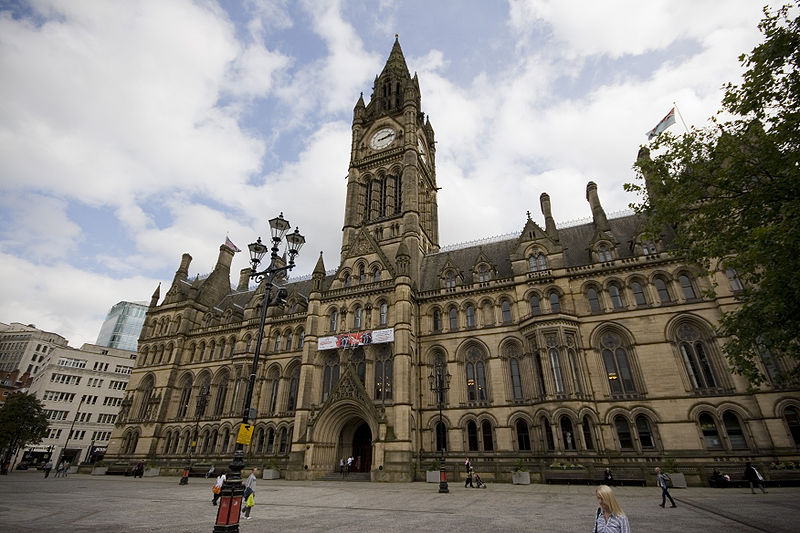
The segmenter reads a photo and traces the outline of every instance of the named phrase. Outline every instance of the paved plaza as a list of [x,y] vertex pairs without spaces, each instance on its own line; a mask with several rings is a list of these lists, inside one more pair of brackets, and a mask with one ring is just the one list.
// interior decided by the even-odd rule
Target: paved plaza
[[[394,532],[413,533],[433,531],[482,532],[591,532],[597,505],[592,487],[576,486],[489,484],[488,489],[465,489],[462,483],[450,483],[450,494],[438,494],[438,485],[425,483],[299,482],[259,480],[253,519],[241,522],[241,532]],[[216,508],[210,504],[212,480],[192,478],[188,486],[178,486],[178,478],[166,477],[135,479],[129,477],[73,475],[67,478],[43,478],[41,472],[16,472],[0,478],[0,532],[212,532]],[[800,488],[772,488],[768,494],[751,494],[749,489],[692,488],[672,491],[679,508],[660,509],[660,491],[654,487],[622,487],[615,490],[635,532],[745,532],[796,533],[800,508]]]

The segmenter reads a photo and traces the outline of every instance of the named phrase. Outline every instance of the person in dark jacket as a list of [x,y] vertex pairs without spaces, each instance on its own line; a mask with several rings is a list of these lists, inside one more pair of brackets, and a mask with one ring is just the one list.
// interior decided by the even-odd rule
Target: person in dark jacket
[[746,464],[744,472],[744,477],[749,483],[751,489],[751,493],[755,494],[755,485],[758,486],[762,493],[766,493],[763,476],[761,475],[755,467],[754,468],[749,460]]

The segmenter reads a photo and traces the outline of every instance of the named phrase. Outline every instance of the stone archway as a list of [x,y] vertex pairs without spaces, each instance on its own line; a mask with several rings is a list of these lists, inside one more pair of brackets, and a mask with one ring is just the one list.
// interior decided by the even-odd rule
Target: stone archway
[[373,443],[372,432],[369,425],[363,419],[355,418],[349,421],[342,429],[339,441],[339,448],[343,457],[353,456],[354,463],[350,471],[357,472],[370,472],[372,465],[372,447]]

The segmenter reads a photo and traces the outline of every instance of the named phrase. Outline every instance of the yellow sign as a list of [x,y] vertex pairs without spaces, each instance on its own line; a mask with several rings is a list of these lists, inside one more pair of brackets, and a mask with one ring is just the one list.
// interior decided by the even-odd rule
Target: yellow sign
[[239,429],[236,442],[245,445],[250,445],[254,429],[253,425],[246,424],[242,424]]

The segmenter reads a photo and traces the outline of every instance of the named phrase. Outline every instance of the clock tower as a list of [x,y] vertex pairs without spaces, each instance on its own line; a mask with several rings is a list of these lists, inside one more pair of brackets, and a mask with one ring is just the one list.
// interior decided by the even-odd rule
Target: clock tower
[[353,111],[351,158],[348,177],[342,247],[342,265],[346,258],[351,258],[360,241],[374,239],[386,258],[395,258],[399,249],[409,255],[409,274],[415,279],[423,255],[439,248],[434,130],[422,111],[418,77],[410,75],[397,37],[383,71],[375,79],[369,102],[366,106],[362,94]]

